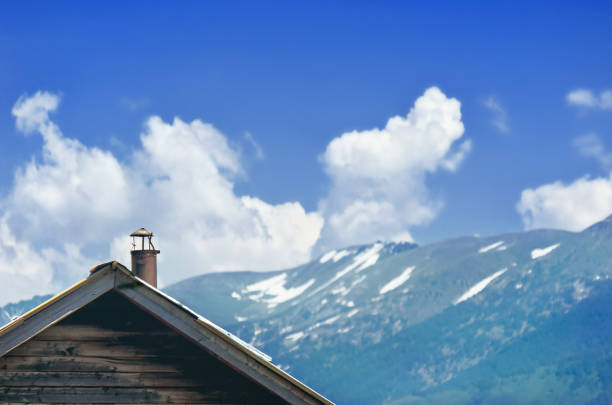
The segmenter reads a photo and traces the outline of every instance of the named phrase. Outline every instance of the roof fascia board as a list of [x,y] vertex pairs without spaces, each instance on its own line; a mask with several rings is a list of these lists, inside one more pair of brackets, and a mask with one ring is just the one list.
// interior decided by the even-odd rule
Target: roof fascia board
[[27,341],[44,330],[60,321],[69,315],[110,290],[114,287],[115,271],[110,267],[93,275],[47,301],[10,323],[0,330],[0,357]]
[[154,289],[146,285],[134,277],[117,270],[115,289],[127,298],[171,327],[175,329],[213,354],[233,368],[253,379],[292,404],[311,404],[332,403],[323,398],[315,399],[285,377],[273,372],[252,355],[250,355],[236,347],[235,342],[229,342],[232,337],[225,336],[218,330],[208,325],[206,320],[199,318],[195,313],[187,311],[160,294]]

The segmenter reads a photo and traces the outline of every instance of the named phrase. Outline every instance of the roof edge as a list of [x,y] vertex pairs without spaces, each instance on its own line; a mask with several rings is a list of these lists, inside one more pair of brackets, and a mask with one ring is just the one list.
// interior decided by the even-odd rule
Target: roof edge
[[[151,291],[177,308],[191,316],[195,322],[231,346],[239,350],[276,375],[297,387],[305,394],[321,402],[328,404],[334,403],[310,387],[275,365],[265,357],[265,353],[260,354],[258,349],[253,350],[240,343],[241,339],[196,312],[183,304],[174,298],[169,296],[162,291],[152,286],[136,276],[123,266],[119,264],[122,268],[118,268],[128,276],[136,281],[143,287]],[[115,289],[130,299],[130,294],[123,292],[119,285],[115,285]],[[147,311],[155,312],[149,309]]]
[[77,290],[85,284],[90,281],[93,276],[99,271],[108,268],[113,268],[114,265],[119,265],[123,267],[121,264],[115,261],[107,262],[94,267],[90,271],[90,276],[80,281],[75,284],[52,297],[13,320],[0,328],[0,337],[12,329],[23,323],[28,319],[45,309],[57,301]]
[[105,293],[113,289],[115,276],[112,262],[106,266],[102,266],[101,270],[89,277],[84,279],[19,317],[0,329],[0,356],[4,355],[65,318]]
[[[168,295],[137,277],[128,268],[116,261],[110,261],[92,267],[89,272],[89,276],[44,302],[0,328],[0,357],[21,345],[110,290],[115,290],[132,300],[136,298],[142,304],[146,296],[153,294],[158,302],[165,302],[191,318],[193,323],[217,337],[226,344],[254,361],[282,380],[298,389],[303,395],[323,404],[334,405],[331,401],[272,363],[256,350],[251,349],[240,343],[239,338],[187,307]],[[148,308],[145,304],[145,309],[159,317],[164,317],[153,308]],[[46,314],[42,311],[54,305],[54,310],[50,313]],[[136,288],[120,288],[135,283]],[[140,291],[133,295],[135,289]],[[202,342],[196,342],[205,347]]]

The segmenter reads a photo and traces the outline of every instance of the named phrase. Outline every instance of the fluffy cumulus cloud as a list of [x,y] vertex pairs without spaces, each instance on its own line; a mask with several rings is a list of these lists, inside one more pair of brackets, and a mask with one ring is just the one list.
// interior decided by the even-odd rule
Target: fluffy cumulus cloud
[[532,189],[527,189],[522,192],[520,200],[517,205],[517,210],[521,215],[526,229],[547,228],[563,229],[573,231],[579,231],[605,218],[612,213],[612,174],[608,177],[595,178],[583,177],[567,185],[559,181]]
[[577,89],[567,93],[566,98],[568,104],[585,108],[608,109],[612,109],[612,90],[604,90],[598,94],[588,89]]
[[369,242],[375,239],[409,239],[408,227],[427,223],[434,218],[443,203],[430,199],[426,182],[426,175],[440,170],[455,171],[471,148],[470,140],[460,141],[464,133],[459,100],[447,97],[439,88],[431,87],[417,99],[411,111],[405,116],[398,116],[390,118],[384,128],[348,132],[334,139],[330,142],[321,158],[332,185],[328,196],[320,202],[320,209],[327,221],[322,242],[324,247]]
[[500,132],[505,133],[509,132],[509,127],[507,113],[497,98],[491,95],[486,99],[484,100],[483,104],[493,115],[491,120],[491,124],[495,128]]
[[230,147],[225,136],[213,126],[198,120],[185,122],[178,118],[166,123],[158,117],[149,117],[140,138],[141,145],[127,161],[121,161],[108,151],[84,145],[77,140],[65,136],[49,116],[59,105],[59,96],[39,91],[31,97],[20,97],[13,109],[17,129],[27,134],[39,133],[43,140],[41,159],[34,159],[16,171],[13,190],[3,198],[0,228],[0,282],[13,287],[0,298],[0,305],[16,299],[57,290],[85,275],[88,268],[104,260],[119,259],[125,263],[129,260],[127,234],[144,224],[159,235],[160,257],[160,282],[167,284],[189,276],[211,271],[246,269],[269,270],[295,265],[309,259],[312,247],[318,240],[324,221],[319,213],[307,211],[297,202],[272,205],[254,197],[236,195],[233,184],[243,173],[239,154]]
[[578,137],[573,140],[573,144],[582,156],[593,158],[597,160],[604,168],[608,168],[612,167],[612,152],[607,150],[600,137],[597,134],[592,133],[584,135]]

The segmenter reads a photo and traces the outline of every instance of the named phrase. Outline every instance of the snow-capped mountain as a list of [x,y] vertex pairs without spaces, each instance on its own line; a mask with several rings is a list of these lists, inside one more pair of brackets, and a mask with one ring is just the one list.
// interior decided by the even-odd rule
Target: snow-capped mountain
[[[612,218],[578,233],[544,230],[487,237],[465,237],[419,247],[413,244],[379,243],[328,252],[315,260],[297,268],[271,273],[237,273],[209,274],[183,281],[165,289],[170,294],[272,356],[274,362],[340,403],[501,403],[586,403],[612,395],[612,374],[593,364],[578,372],[595,355],[612,370],[612,346],[606,338],[612,335],[612,297],[607,293],[612,287]],[[580,378],[572,373],[589,374]]]
[[612,403],[612,217],[578,233],[543,230],[487,237],[464,237],[423,246],[405,243],[377,243],[328,252],[317,259],[296,268],[268,273],[242,272],[207,274],[182,281],[164,289],[168,294],[272,356],[272,361],[336,402],[347,404],[471,404],[490,403],[587,404]]
[[0,326],[11,321],[13,319],[21,315],[40,304],[52,297],[52,295],[44,295],[40,296],[36,295],[30,299],[20,301],[16,303],[12,303],[8,304],[3,307],[0,307]]

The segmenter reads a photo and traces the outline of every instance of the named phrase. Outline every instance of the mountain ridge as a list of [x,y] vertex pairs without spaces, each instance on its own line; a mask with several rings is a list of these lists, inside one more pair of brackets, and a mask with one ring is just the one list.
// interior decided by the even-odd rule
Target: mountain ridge
[[[453,402],[435,390],[447,386],[483,361],[494,358],[509,345],[547,326],[548,317],[561,316],[607,284],[611,275],[610,228],[601,225],[579,232],[541,230],[480,237],[461,237],[417,247],[398,254],[385,254],[385,243],[380,250],[382,254],[374,264],[359,275],[352,270],[344,273],[357,252],[344,256],[335,264],[319,262],[322,256],[294,270],[303,277],[283,286],[289,289],[312,277],[317,280],[304,295],[296,297],[294,302],[271,308],[260,306],[258,314],[246,304],[233,313],[240,319],[220,321],[226,328],[270,354],[280,365],[341,403],[377,403],[400,400],[404,403],[429,403],[434,394],[446,398],[442,403],[479,403],[488,391],[484,390],[460,396]],[[381,294],[382,287],[411,267],[415,269],[397,288]],[[176,285],[166,289],[191,305],[198,305]],[[366,291],[351,286],[355,280],[367,274]],[[546,403],[546,389],[540,389],[532,396]],[[383,373],[381,363],[394,365],[390,374]],[[291,269],[260,277],[260,281],[281,275]],[[246,288],[242,286],[218,294],[227,296]],[[196,309],[209,316],[216,311],[203,306]],[[411,347],[416,353],[397,352],[401,346]],[[474,288],[475,292],[462,302],[457,300]],[[206,274],[199,279],[200,289],[205,287]],[[367,373],[369,365],[378,370],[378,374]],[[336,279],[323,290],[317,291],[319,286]],[[603,230],[594,238],[592,229]],[[332,266],[323,276],[325,266]]]
[[612,301],[612,216],[581,231],[537,230],[480,237],[470,235],[422,245],[381,242],[333,250],[295,268],[262,273],[245,271],[202,274],[166,287],[162,290],[226,329],[272,356],[274,363],[338,403],[363,404],[383,403],[396,404],[564,403],[589,404],[603,403],[612,397],[612,350],[607,342],[611,336]]

